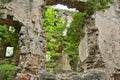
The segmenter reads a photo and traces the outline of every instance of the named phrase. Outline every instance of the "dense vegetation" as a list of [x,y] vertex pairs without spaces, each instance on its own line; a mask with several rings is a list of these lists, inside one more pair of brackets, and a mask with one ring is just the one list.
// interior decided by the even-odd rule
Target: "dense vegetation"
[[[47,56],[51,57],[50,58],[49,63],[48,62],[47,67],[54,67],[54,68],[58,66],[60,64],[60,60],[59,60],[62,54],[65,53],[70,57],[70,64],[72,68],[73,69],[75,70],[77,66],[76,62],[77,63],[79,59],[78,51],[78,47],[80,39],[84,36],[83,25],[83,24],[85,17],[86,14],[85,13],[77,12],[70,12],[71,16],[73,16],[73,21],[71,23],[70,28],[66,27],[67,21],[67,19],[62,17],[62,14],[60,14],[58,15],[56,10],[51,7],[47,7],[44,17],[42,20],[43,22],[43,24],[45,28],[47,40]],[[67,33],[65,36],[63,33],[65,29],[67,29]]]
[[[13,61],[9,61],[9,59],[4,59],[6,51],[6,47],[8,46],[17,47],[17,36],[15,32],[16,32],[14,27],[5,25],[0,25],[0,80],[13,80],[12,77],[15,73],[16,67],[14,62]],[[4,56],[1,56],[2,55]]]
[[104,10],[106,10],[104,9],[111,7],[108,5],[114,1],[112,0],[87,0],[87,2],[85,4],[85,8],[84,12],[86,12],[88,16],[92,15],[95,11]]
[[46,34],[47,40],[47,56],[50,57],[51,57],[50,63],[48,64],[51,64],[47,66],[51,67],[55,67],[57,65],[58,61],[58,60],[52,58],[54,58],[60,56],[60,54],[58,50],[58,46],[61,45],[62,33],[65,28],[66,27],[60,27],[64,25],[62,23],[63,19],[59,16],[58,16],[56,11],[52,8],[48,7],[45,13],[45,15],[43,19],[42,18],[43,24],[45,27]]
[[0,59],[0,80],[13,80],[13,75],[15,75],[15,69],[16,71],[15,63],[13,61],[12,63],[7,59]]
[[18,47],[17,46],[17,36],[15,30],[15,28],[11,26],[4,25],[0,25],[0,45],[4,46],[2,47],[0,47],[1,48],[8,46]]
[[[68,19],[62,18],[62,15],[58,14],[57,15],[57,11],[51,7],[47,7],[44,15],[43,20],[42,18],[44,28],[45,28],[47,40],[47,59],[49,59],[49,61],[47,65],[47,67],[52,67],[54,68],[58,66],[60,62],[59,58],[61,57],[61,53],[65,53],[69,55],[70,59],[70,64],[73,70],[76,70],[77,64],[79,59],[78,54],[78,49],[79,43],[82,37],[84,37],[84,29],[83,27],[87,18],[88,18],[96,11],[103,10],[109,7],[109,5],[107,5],[113,1],[111,0],[88,0],[85,4],[85,10],[81,12],[73,12],[75,13],[70,12],[70,15],[71,13],[73,17],[73,21],[71,23],[69,29],[67,26],[66,28],[67,20]],[[67,27],[67,33],[64,37],[63,32]]]

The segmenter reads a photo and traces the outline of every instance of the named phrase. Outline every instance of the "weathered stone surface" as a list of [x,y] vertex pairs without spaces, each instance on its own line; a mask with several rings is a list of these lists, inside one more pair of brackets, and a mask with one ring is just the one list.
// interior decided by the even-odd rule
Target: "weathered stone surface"
[[61,59],[61,69],[64,71],[71,71],[71,67],[69,61],[70,63],[70,60],[67,54],[63,53]]
[[94,70],[88,70],[88,73],[84,74],[84,80],[107,80],[107,77],[104,70],[96,70],[92,69]]
[[88,21],[85,26],[85,33],[86,33],[84,38],[83,39],[80,44],[80,50],[79,50],[81,62],[82,62],[82,67],[83,65],[84,71],[85,71],[89,69],[98,68],[103,68],[104,67],[104,63],[101,56],[98,44],[98,31],[97,27],[96,27],[94,22],[95,22],[92,18],[90,19],[88,19]]
[[70,72],[56,75],[53,76],[55,77],[49,76],[48,77],[47,75],[46,80],[107,80],[107,77],[104,70],[97,70],[94,69],[90,70],[86,71],[88,72],[82,73]]
[[[7,1],[3,2],[5,0],[1,0],[0,3],[0,12],[4,14],[1,19],[0,24],[4,24],[3,23],[8,25],[10,24],[12,26],[20,27],[19,40],[20,53],[20,57],[18,69],[19,74],[18,79],[22,79],[22,78],[26,77],[26,79],[31,80],[38,80],[38,79],[42,80],[44,78],[40,77],[43,73],[44,75],[45,63],[45,44],[46,42],[45,37],[45,33],[42,26],[41,21],[43,11],[43,7],[45,4],[45,0],[12,0],[8,2]],[[81,2],[76,2],[76,0],[71,2],[74,4],[71,4],[70,5],[71,1],[65,1],[65,5],[66,4],[72,7],[72,6],[76,6],[77,8],[82,9],[83,3]],[[11,23],[13,22],[9,20],[17,21],[22,24],[16,24],[18,23],[13,24]],[[57,0],[57,3],[55,0],[55,4],[60,3],[64,4],[64,1],[59,1]],[[12,16],[12,19],[7,19],[9,15]],[[82,5],[77,5],[77,4],[81,4]],[[51,1],[53,0],[49,0]],[[11,18],[10,16],[9,18]]]
[[119,0],[115,0],[115,2],[107,9],[103,11],[96,12],[92,17],[87,23],[85,26],[85,32],[86,34],[83,40],[81,41],[80,46],[80,57],[82,64],[83,67],[86,72],[89,69],[95,69],[93,68],[100,69],[105,69],[105,74],[107,74],[107,80],[118,80],[120,79],[119,75],[120,76],[119,72],[120,70],[120,60],[119,62],[120,56],[120,23],[120,2]]
[[117,73],[118,70],[118,73],[120,68],[119,64],[120,66],[120,60],[119,62],[120,56],[120,18],[119,14],[120,14],[118,10],[120,10],[118,6],[116,5],[119,5],[120,1],[119,3],[117,2],[115,3],[113,4],[115,5],[111,5],[111,7],[103,12],[97,12],[96,14],[96,18],[95,23],[96,21],[96,27],[98,27],[99,33],[99,38],[98,36],[99,43],[99,47],[101,52],[101,56],[102,56],[106,66],[107,73],[111,76],[113,76],[114,73]]
[[81,40],[79,48],[79,53],[81,62],[82,62],[87,58],[89,54],[88,53],[88,49],[87,45],[88,47],[87,40],[87,35],[85,35],[85,37]]
[[[43,11],[42,6],[44,6],[45,3],[44,0],[12,0],[12,1],[8,3],[4,3],[4,4],[0,1],[2,7],[0,8],[0,12],[3,12],[6,16],[11,15],[9,16],[13,16],[13,20],[14,22],[17,21],[22,24],[19,26],[19,24],[14,24],[11,26],[21,27],[19,40],[20,52],[20,57],[18,70],[20,75],[19,75],[19,79],[21,80],[20,78],[23,78],[24,75],[27,79],[28,80],[41,80],[39,76],[43,74],[38,72],[41,70],[44,70],[45,68],[45,33],[41,24],[41,20]],[[4,23],[3,22],[9,25],[10,24],[12,24],[12,21],[7,21],[12,19],[8,19],[9,17],[4,18],[4,20],[1,19],[0,24]]]
[[[120,63],[119,58],[120,60],[120,53],[119,55],[120,49],[120,4],[119,0],[115,0],[116,2],[108,9],[103,12],[97,12],[94,16],[94,20],[93,18],[89,19],[87,24],[85,26],[85,30],[86,34],[80,45],[80,54],[82,65],[84,69],[84,73],[73,73],[61,74],[56,76],[56,80],[109,80],[107,79],[114,80],[119,80],[120,78]],[[44,80],[45,68],[45,33],[42,26],[41,21],[43,11],[43,7],[45,4],[44,0],[12,0],[11,2],[3,4],[0,0],[0,12],[4,13],[4,14],[0,20],[0,24],[4,24],[3,23],[14,26],[21,27],[19,40],[20,52],[20,62],[18,68],[18,78],[19,80],[23,79],[30,80]],[[74,7],[80,10],[84,9],[84,3],[82,2],[78,2],[78,0],[45,0],[47,3],[47,5],[51,5],[60,3],[68,5],[70,7]],[[13,24],[16,20],[18,23]],[[8,15],[12,16],[14,17],[8,17],[10,16]],[[89,69],[93,69],[94,70],[89,70]],[[106,70],[101,70],[104,69]]]

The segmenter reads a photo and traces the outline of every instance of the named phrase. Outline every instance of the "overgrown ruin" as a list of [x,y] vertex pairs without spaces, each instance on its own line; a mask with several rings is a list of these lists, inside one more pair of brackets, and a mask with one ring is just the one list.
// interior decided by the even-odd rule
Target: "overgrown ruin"
[[[44,5],[44,1],[42,0],[37,1],[37,0],[32,1],[16,0],[12,0],[11,2],[7,3],[2,3],[2,1],[0,2],[1,6],[1,14],[2,12],[4,16],[9,16],[7,15],[13,16],[13,20],[14,22],[16,21],[20,23],[21,27],[21,29],[19,33],[20,37],[19,38],[20,55],[19,64],[17,68],[18,68],[18,72],[17,74],[18,80],[21,80],[23,78],[27,80],[27,79],[34,80],[39,80],[41,78],[40,75],[41,74],[43,74],[45,70],[45,38],[45,33],[41,24],[41,19],[43,11],[42,5],[43,7]],[[18,23],[14,23],[15,25],[13,26],[19,27],[19,25]],[[3,18],[7,20],[7,17],[3,17]],[[10,22],[6,24],[9,25]],[[1,24],[3,24],[2,21]]]
[[[80,0],[12,0],[9,2],[2,2],[5,0],[0,0],[0,13],[2,13],[1,17],[0,18],[0,24],[4,24],[12,26],[14,26],[18,29],[20,29],[19,35],[19,39],[20,55],[19,63],[17,69],[17,71],[16,80],[45,80],[45,75],[46,71],[45,66],[46,58],[45,60],[46,46],[46,41],[45,32],[42,24],[41,21],[44,11],[44,6],[47,5],[59,4],[58,3],[69,5],[67,6],[76,8],[81,11],[84,9],[84,4],[85,3]],[[107,80],[120,80],[120,61],[119,63],[120,56],[119,52],[120,52],[120,7],[120,1],[118,0],[114,0],[114,3],[111,4],[110,8],[106,9],[105,11],[101,11],[97,12],[90,18],[88,20],[85,26],[85,36],[83,39],[80,44],[80,59],[81,59],[80,63],[83,68],[84,69],[82,73],[70,73],[65,76],[64,74],[55,76],[56,80]],[[54,80],[52,79],[46,79],[49,80]]]

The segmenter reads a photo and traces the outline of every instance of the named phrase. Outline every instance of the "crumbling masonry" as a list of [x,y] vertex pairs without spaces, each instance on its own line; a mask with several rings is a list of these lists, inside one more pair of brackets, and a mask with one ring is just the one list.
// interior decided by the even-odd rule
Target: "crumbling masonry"
[[[4,0],[0,0],[0,13],[2,13],[1,17],[0,18],[0,24],[6,24],[10,26],[20,27],[19,38],[20,56],[17,75],[17,80],[23,80],[21,79],[28,80],[44,80],[43,76],[45,72],[45,54],[46,44],[45,33],[43,27],[41,23],[41,19],[43,15],[44,9],[43,7],[46,5],[52,5],[57,4],[59,3],[68,5],[68,7],[74,7],[78,9],[79,10],[83,10],[84,8],[84,2],[81,2],[81,0],[12,0],[8,2]],[[119,63],[120,56],[119,51],[120,53],[120,19],[119,0],[115,0],[115,4],[114,2],[109,9],[105,10],[105,12],[96,12],[96,14],[92,18],[88,20],[88,22],[85,26],[85,32],[86,34],[84,38],[80,44],[80,55],[82,64],[84,71],[85,74],[77,74],[70,78],[70,80],[97,80],[95,79],[102,80],[120,80],[120,61]],[[58,79],[60,78],[55,78]]]

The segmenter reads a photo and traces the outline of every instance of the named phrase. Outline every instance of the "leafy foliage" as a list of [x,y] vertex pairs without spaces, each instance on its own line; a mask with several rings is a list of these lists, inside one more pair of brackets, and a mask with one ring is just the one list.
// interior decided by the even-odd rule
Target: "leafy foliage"
[[86,13],[79,12],[75,12],[73,15],[73,20],[70,25],[70,28],[68,28],[67,35],[68,36],[66,36],[68,40],[67,39],[67,43],[68,43],[70,44],[66,44],[66,46],[65,50],[68,54],[70,56],[71,60],[70,62],[71,66],[75,66],[72,68],[76,68],[77,66],[76,62],[77,63],[79,59],[78,47],[81,39],[82,38],[83,38],[85,33],[84,32],[84,28],[83,27],[85,20]]
[[[84,32],[84,27],[83,27],[87,18],[91,16],[95,11],[103,10],[109,7],[109,3],[113,1],[111,0],[88,0],[85,4],[85,10],[82,12],[78,12],[70,13],[73,17],[73,21],[71,23],[69,28],[67,27],[66,27],[67,21],[67,19],[63,19],[60,14],[58,15],[56,10],[55,10],[51,7],[46,7],[46,10],[44,16],[42,20],[44,28],[45,28],[47,40],[47,55],[50,55],[51,59],[50,57],[50,63],[46,65],[49,67],[56,67],[58,65],[59,61],[60,60],[58,60],[61,55],[60,53],[63,53],[59,50],[61,46],[62,48],[61,50],[68,54],[71,60],[70,59],[70,63],[72,67],[72,68],[76,69],[77,65],[76,63],[77,63],[79,59],[78,48],[81,38],[83,38],[85,33]],[[67,29],[67,35],[63,36],[63,31],[66,29]]]
[[89,16],[92,14],[96,11],[103,10],[109,7],[109,5],[108,4],[113,2],[113,0],[88,0],[85,5],[86,9],[85,10]]
[[[71,65],[75,65],[79,58],[78,55],[78,47],[80,39],[81,38],[84,36],[83,28],[82,25],[83,27],[83,22],[84,22],[86,13],[77,12],[73,13],[70,14],[73,15],[73,20],[71,24],[70,28],[69,28],[67,29],[66,25],[67,25],[67,20],[66,18],[62,19],[60,13],[58,16],[57,11],[56,11],[51,7],[47,7],[45,14],[42,20],[43,21],[43,25],[45,29],[46,33],[47,41],[47,55],[50,55],[51,58],[50,63],[47,64],[47,66],[52,67],[54,67],[58,65],[59,61],[60,60],[58,60],[61,55],[61,54],[64,49],[64,52],[68,54],[71,59],[70,62]],[[66,34],[64,37],[63,32],[66,29],[69,31],[67,32],[67,36]]]
[[86,13],[76,12],[73,14],[73,20],[70,25],[70,28],[68,28],[67,37],[68,40],[69,38],[69,43],[72,44],[71,47],[69,47],[67,51],[71,50],[72,51],[74,52],[76,49],[77,48],[78,48],[79,43],[80,39],[84,36],[84,32],[83,27],[85,19]]
[[15,32],[15,28],[11,26],[4,25],[0,25],[0,44],[4,46],[8,46],[7,45],[15,47],[17,46],[17,36]]
[[51,65],[56,66],[54,63],[55,61],[57,64],[57,59],[54,58],[61,56],[59,55],[61,55],[59,51],[58,52],[58,47],[61,43],[61,38],[64,36],[62,34],[64,29],[66,28],[64,27],[63,26],[63,17],[62,19],[60,15],[57,15],[57,12],[51,7],[46,7],[46,11],[44,16],[42,20],[43,24],[45,28],[47,40],[47,55],[50,55],[51,59]]
[[11,64],[10,61],[7,59],[3,59],[5,60],[0,59],[0,79],[3,80],[12,80],[12,77],[15,73],[16,67],[13,61]]
[[[11,26],[4,25],[0,25],[0,47],[1,53],[3,51],[4,53],[3,49],[7,46],[11,46],[16,47],[17,45],[17,38],[15,37],[17,37],[15,33],[15,28]],[[3,59],[5,60],[0,59],[0,80],[12,80],[12,77],[15,72],[15,66],[14,62],[11,62],[7,59]]]

